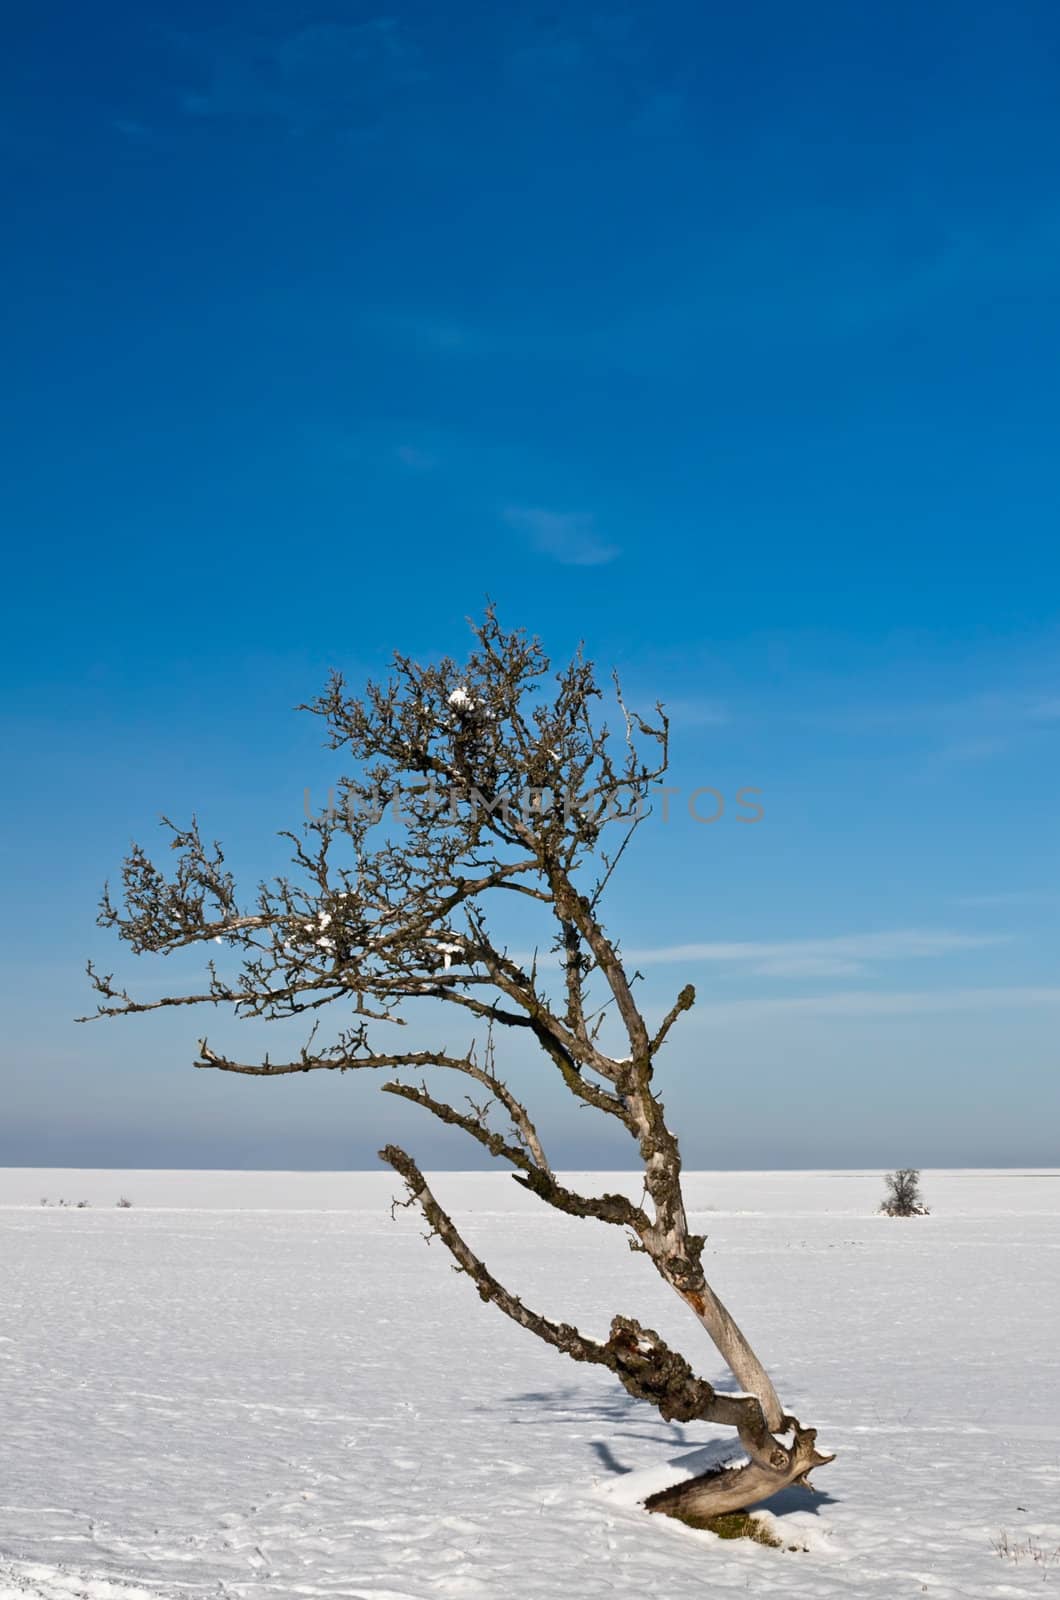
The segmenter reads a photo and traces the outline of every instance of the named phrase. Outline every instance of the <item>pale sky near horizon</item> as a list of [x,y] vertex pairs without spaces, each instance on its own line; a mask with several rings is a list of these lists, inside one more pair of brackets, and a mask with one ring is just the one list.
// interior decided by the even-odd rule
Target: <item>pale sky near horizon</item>
[[[322,801],[340,767],[296,705],[316,694],[333,664],[355,684],[399,648],[419,657],[461,653],[486,593],[562,658],[580,638],[642,704],[663,696],[673,712],[676,804],[646,825],[613,890],[610,922],[644,971],[647,1003],[663,1007],[689,979],[700,997],[669,1046],[664,1099],[694,1166],[1056,1165],[1060,1105],[1056,774],[1060,720],[1060,561],[1057,554],[1058,13],[1048,4],[839,5],[482,7],[361,7],[162,0],[78,8],[47,2],[11,20],[4,63],[6,436],[3,840],[5,1009],[0,1164],[357,1168],[397,1134],[429,1165],[473,1166],[477,1152],[351,1074],[259,1083],[192,1071],[196,1042],[278,1048],[255,1027],[184,1013],[76,1027],[90,1003],[85,956],[153,993],[169,970],[136,969],[93,924],[96,896],[134,836],[152,847],[158,813],[198,817],[248,879],[279,864],[275,831],[300,821],[305,788]],[[541,1103],[559,1165],[623,1165],[632,1159],[515,1050],[510,1071]],[[706,784],[729,800],[716,826],[696,824],[684,801]],[[761,791],[762,821],[741,827],[732,798],[743,785]]]

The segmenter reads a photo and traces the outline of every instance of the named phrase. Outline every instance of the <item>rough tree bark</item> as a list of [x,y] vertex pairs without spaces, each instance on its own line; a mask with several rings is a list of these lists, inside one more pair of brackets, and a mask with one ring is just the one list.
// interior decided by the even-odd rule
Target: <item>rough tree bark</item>
[[[492,611],[473,629],[478,643],[462,668],[448,658],[426,668],[397,655],[391,679],[351,698],[338,674],[309,709],[323,719],[331,748],[345,750],[355,764],[326,811],[289,835],[296,875],[261,884],[250,907],[242,907],[220,847],[164,820],[178,863],[169,878],[135,845],[123,865],[120,904],[105,889],[98,918],[141,955],[214,942],[224,950],[200,991],[138,1001],[115,978],[88,965],[101,1016],[129,1015],[177,1005],[227,1005],[237,1016],[279,1019],[339,1006],[346,1018],[330,1046],[316,1047],[317,1023],[296,1060],[240,1062],[200,1041],[197,1067],[264,1077],[311,1071],[438,1069],[471,1081],[487,1098],[462,1110],[415,1082],[388,1080],[382,1087],[471,1136],[547,1206],[620,1228],[699,1321],[745,1393],[720,1393],[652,1330],[617,1314],[604,1341],[536,1313],[489,1272],[434,1197],[413,1158],[394,1144],[379,1153],[480,1295],[523,1328],[575,1360],[606,1366],[632,1396],[650,1403],[668,1420],[706,1421],[734,1428],[747,1463],[685,1482],[648,1499],[648,1509],[698,1519],[756,1504],[833,1458],[816,1450],[815,1432],[786,1413],[759,1358],[703,1275],[703,1239],[689,1228],[681,1187],[681,1158],[654,1081],[656,1062],[678,1020],[695,1002],[687,985],[652,1030],[635,995],[636,981],[600,917],[600,899],[668,767],[668,721],[659,706],[649,722],[627,708],[614,682],[621,723],[618,739],[592,715],[602,695],[591,664],[579,653],[555,678],[550,699],[539,693],[551,667],[537,639],[501,629]],[[497,1074],[495,1037],[507,1030],[528,1035],[577,1103],[616,1120],[634,1141],[643,1171],[643,1199],[576,1193],[556,1178],[529,1110]],[[370,1027],[405,1025],[414,1001],[458,1009],[480,1032],[464,1052],[379,1048]],[[536,908],[552,935],[544,956],[518,957],[492,932],[486,917],[514,893]],[[620,1035],[623,1054],[604,1048],[605,1027]]]

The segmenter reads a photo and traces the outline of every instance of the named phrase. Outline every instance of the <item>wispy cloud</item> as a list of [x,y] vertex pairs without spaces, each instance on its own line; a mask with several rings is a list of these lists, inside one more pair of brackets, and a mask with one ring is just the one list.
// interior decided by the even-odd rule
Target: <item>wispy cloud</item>
[[662,88],[648,94],[634,117],[633,126],[635,132],[649,137],[668,136],[678,133],[684,118],[687,96],[682,90],[671,88]]
[[409,472],[422,473],[431,471],[439,465],[439,456],[434,452],[409,444],[400,444],[393,449],[393,458]]
[[629,964],[637,967],[681,963],[709,963],[730,966],[758,976],[802,978],[809,976],[849,976],[864,972],[871,963],[928,959],[1009,943],[1010,934],[970,934],[944,930],[911,929],[871,933],[842,935],[824,939],[771,942],[725,942],[695,943],[625,950],[624,955]]
[[[923,259],[896,267],[893,248],[878,235],[877,220],[867,216],[862,227],[828,235],[835,249],[821,253],[822,230],[833,228],[832,219],[806,212],[797,216],[769,215],[756,230],[726,242],[711,256],[709,274],[693,255],[687,281],[669,286],[670,293],[632,304],[620,320],[584,318],[578,329],[490,329],[487,341],[535,362],[585,366],[645,375],[661,373],[672,359],[673,341],[680,337],[690,358],[702,350],[717,359],[717,342],[738,340],[744,361],[768,353],[772,361],[777,347],[850,339],[852,331],[882,329],[935,309],[949,317],[1002,286],[1030,288],[1047,285],[1055,278],[1060,251],[1060,226],[1052,220],[992,249],[979,237],[950,241]],[[633,116],[644,115],[650,130],[680,117],[679,88],[662,84],[659,94],[630,86]],[[566,45],[531,48],[523,58],[528,66],[570,69],[571,53]],[[789,270],[779,292],[762,275],[781,241]],[[534,82],[563,81],[561,73],[534,71]],[[474,329],[463,329],[462,348],[474,347]]]
[[960,988],[901,992],[843,991],[812,996],[755,998],[697,1006],[691,1015],[702,1023],[738,1022],[772,1018],[825,1017],[847,1018],[908,1016],[1060,1007],[1060,987],[1014,987]]
[[958,771],[997,761],[1029,750],[1034,742],[1053,737],[1060,722],[1060,696],[1051,696],[1047,688],[989,690],[954,699],[935,698],[912,692],[908,700],[873,700],[851,694],[847,683],[845,702],[826,710],[799,708],[791,713],[794,720],[820,732],[850,736],[860,741],[898,739],[906,750],[919,748],[918,758],[906,767],[906,781],[916,784],[952,780]]
[[757,976],[791,979],[809,979],[860,976],[867,971],[865,962],[838,957],[808,954],[804,955],[793,954],[758,961],[752,964],[749,970]]
[[982,736],[955,740],[945,745],[938,751],[935,760],[942,765],[952,765],[973,764],[991,759],[1009,749],[1009,740],[1002,736]]
[[237,121],[271,119],[296,130],[329,125],[353,128],[373,125],[387,110],[387,98],[404,85],[419,81],[425,75],[417,54],[398,18],[382,15],[355,22],[318,22],[280,33],[218,29],[181,35],[181,43],[205,64],[200,83],[183,95],[182,109],[188,117]]
[[378,311],[364,317],[364,325],[376,333],[381,332],[424,352],[442,355],[457,355],[476,356],[493,354],[500,348],[491,334],[480,327],[442,316],[397,313]]
[[138,120],[122,117],[113,117],[110,125],[114,132],[131,145],[154,149],[167,142],[157,130]]
[[733,719],[729,710],[721,701],[707,697],[671,697],[663,693],[652,697],[660,700],[666,713],[675,727],[688,728],[713,726],[718,727],[728,725]]
[[564,565],[593,566],[607,564],[620,554],[619,548],[604,541],[597,532],[594,517],[587,513],[563,513],[535,507],[508,506],[502,514],[508,525],[528,535],[535,549]]
[[969,908],[989,909],[1051,903],[1057,899],[1055,895],[1041,891],[1024,890],[961,896],[954,898],[953,904]]
[[1025,708],[1025,715],[1029,721],[1053,721],[1060,720],[1060,696],[1052,696],[1032,701]]
[[988,736],[1035,721],[1050,721],[1060,718],[1060,699],[1041,693],[986,690],[959,698],[930,698],[919,692],[906,699],[851,699],[848,682],[844,701],[830,708],[800,709],[797,714],[799,721],[826,732],[861,732],[873,736],[880,732],[930,732],[952,730],[954,737],[973,737],[984,732]]
[[515,74],[537,79],[543,75],[568,74],[576,70],[583,61],[583,49],[579,40],[570,33],[559,29],[552,29],[541,33],[509,53],[506,66]]
[[1051,725],[1060,720],[1060,698],[1040,695],[1003,695],[990,693],[982,695],[951,709],[948,715],[955,728],[954,734],[943,743],[926,769],[927,773],[946,767],[981,763],[995,759],[1037,734],[1051,731]]
[[[631,968],[707,964],[728,969],[738,976],[796,979],[865,976],[878,964],[933,959],[995,947],[1012,942],[1012,934],[976,934],[934,929],[908,929],[882,932],[840,935],[828,938],[761,941],[701,942],[623,949],[623,958]],[[539,969],[559,966],[558,956],[540,953],[536,958]],[[517,957],[525,963],[532,958],[527,954]]]
[[462,314],[450,314],[444,309],[410,310],[384,306],[364,309],[356,320],[363,336],[407,349],[419,355],[443,361],[476,361],[498,359],[534,364],[570,362],[572,345],[570,334],[524,318],[508,321],[470,320]]

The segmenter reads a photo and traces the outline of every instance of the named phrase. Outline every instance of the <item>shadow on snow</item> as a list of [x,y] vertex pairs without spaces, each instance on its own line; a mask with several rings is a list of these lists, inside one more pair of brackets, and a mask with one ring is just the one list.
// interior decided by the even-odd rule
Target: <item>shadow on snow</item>
[[[697,1475],[744,1459],[736,1441],[730,1438],[698,1442],[688,1436],[687,1426],[650,1415],[643,1404],[622,1392],[595,1394],[580,1385],[565,1385],[549,1391],[530,1391],[509,1397],[512,1404],[535,1408],[536,1415],[511,1418],[513,1426],[534,1426],[568,1423],[605,1423],[617,1428],[608,1440],[594,1439],[586,1442],[601,1466],[614,1476],[625,1476],[636,1469],[618,1459],[611,1445],[617,1439],[632,1439],[676,1447],[681,1453],[670,1456],[666,1461],[676,1472]],[[822,1508],[837,1503],[835,1495],[792,1484],[755,1507],[781,1517],[798,1512],[818,1514]]]

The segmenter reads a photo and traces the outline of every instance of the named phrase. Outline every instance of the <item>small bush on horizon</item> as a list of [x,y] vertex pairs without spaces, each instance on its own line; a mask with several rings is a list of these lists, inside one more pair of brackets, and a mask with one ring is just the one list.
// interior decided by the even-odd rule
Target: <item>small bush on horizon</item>
[[879,1208],[880,1212],[890,1217],[906,1217],[928,1215],[929,1211],[924,1203],[919,1187],[920,1169],[898,1169],[884,1177],[888,1192]]

